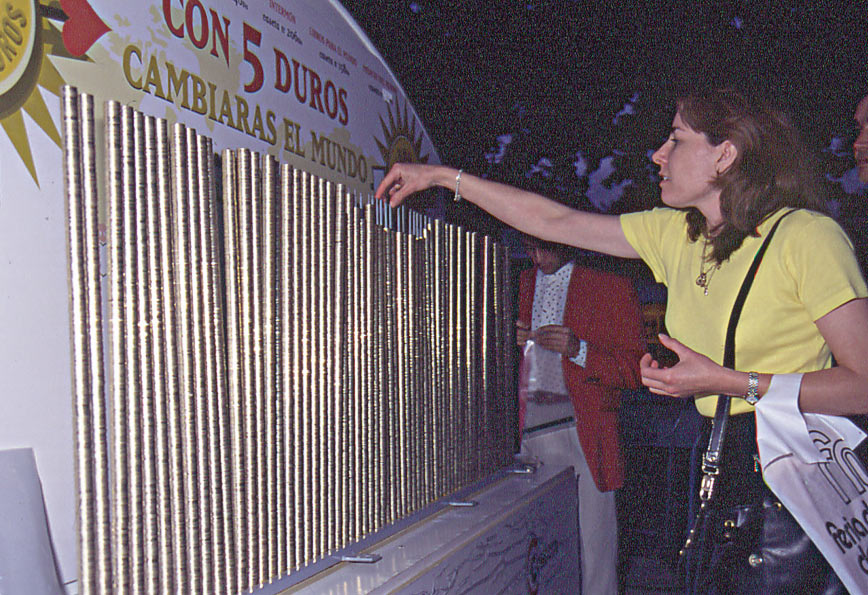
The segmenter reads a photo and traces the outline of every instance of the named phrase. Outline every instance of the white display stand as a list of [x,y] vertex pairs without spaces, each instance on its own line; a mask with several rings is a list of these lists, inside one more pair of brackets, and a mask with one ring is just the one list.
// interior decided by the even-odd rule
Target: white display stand
[[376,563],[340,563],[282,591],[276,583],[261,591],[286,594],[328,595],[404,593],[408,594],[487,593],[576,593],[579,587],[576,483],[571,468],[541,466],[533,475],[510,474],[474,493],[463,495],[462,500],[476,502],[472,507],[455,506],[447,507],[393,535],[366,547],[362,553],[383,557]]

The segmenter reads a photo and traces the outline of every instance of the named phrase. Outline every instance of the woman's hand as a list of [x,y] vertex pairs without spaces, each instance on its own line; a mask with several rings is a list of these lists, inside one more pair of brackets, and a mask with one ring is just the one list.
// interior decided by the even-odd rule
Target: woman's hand
[[682,398],[701,394],[720,393],[728,394],[725,383],[726,373],[730,371],[717,364],[707,357],[696,352],[664,334],[659,334],[659,339],[664,346],[674,352],[679,360],[677,364],[669,368],[661,368],[658,362],[647,353],[640,359],[640,371],[642,383],[650,389],[652,393]]
[[415,193],[438,185],[438,175],[444,168],[437,166],[407,163],[398,163],[393,166],[379,185],[375,193],[376,198],[381,200],[388,199],[390,207],[397,207],[411,195]]

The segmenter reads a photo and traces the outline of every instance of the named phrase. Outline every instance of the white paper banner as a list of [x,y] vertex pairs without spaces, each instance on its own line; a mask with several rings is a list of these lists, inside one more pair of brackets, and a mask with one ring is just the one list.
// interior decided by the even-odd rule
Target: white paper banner
[[769,390],[756,407],[758,447],[765,481],[781,502],[793,515],[836,572],[850,593],[868,593],[868,474],[853,451],[865,437],[864,433],[847,418],[834,416],[801,413],[797,404],[802,374],[774,375]]

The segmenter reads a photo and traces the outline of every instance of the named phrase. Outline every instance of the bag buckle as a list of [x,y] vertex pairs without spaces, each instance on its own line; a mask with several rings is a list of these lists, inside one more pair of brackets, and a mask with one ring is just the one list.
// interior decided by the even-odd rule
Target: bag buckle
[[714,470],[712,471],[706,471],[703,475],[700,486],[699,492],[700,500],[706,502],[710,500],[714,491],[715,484],[719,470]]

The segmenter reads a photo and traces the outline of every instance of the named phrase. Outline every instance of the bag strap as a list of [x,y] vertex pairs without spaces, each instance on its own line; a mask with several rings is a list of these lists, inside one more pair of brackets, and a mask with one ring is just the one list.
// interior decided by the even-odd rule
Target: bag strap
[[[712,427],[707,448],[703,456],[702,465],[703,474],[700,485],[700,509],[689,533],[685,545],[680,554],[690,547],[700,519],[714,494],[716,480],[720,472],[720,464],[729,414],[731,396],[719,394],[715,415],[712,421]],[[763,243],[757,252],[751,265],[747,272],[739,292],[735,300],[727,328],[723,366],[731,369],[735,368],[735,331],[748,294],[756,276],[758,269],[770,242],[782,220],[794,211],[792,209],[780,217],[771,228]]]
[[[710,500],[713,495],[715,479],[719,472],[721,455],[725,437],[730,406],[731,397],[727,395],[719,395],[715,415],[712,422],[712,428],[707,449],[703,457],[703,477],[700,489],[700,500]],[[735,368],[735,332],[745,301],[754,281],[757,271],[772,238],[782,220],[794,211],[788,211],[776,221],[756,254],[743,282],[733,306],[727,329],[725,345],[723,366],[731,369]]]

